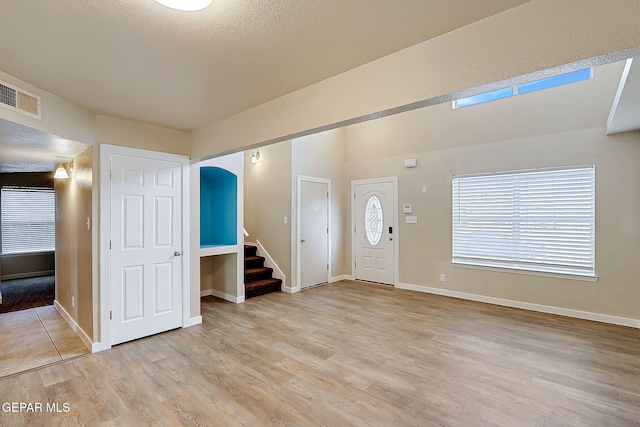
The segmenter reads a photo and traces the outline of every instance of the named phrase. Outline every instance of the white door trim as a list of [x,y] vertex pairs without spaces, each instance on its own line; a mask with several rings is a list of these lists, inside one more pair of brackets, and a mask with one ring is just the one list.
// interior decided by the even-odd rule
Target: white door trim
[[301,183],[302,181],[327,184],[328,190],[328,199],[327,222],[329,230],[329,234],[327,242],[327,258],[329,267],[327,271],[327,284],[330,280],[331,276],[331,233],[332,229],[331,224],[331,180],[327,179],[307,176],[302,175],[298,175],[296,189],[297,193],[296,222],[296,283],[293,292],[298,292],[301,288],[301,258],[300,254],[301,226]]
[[351,181],[351,229],[354,232],[351,232],[352,252],[351,262],[352,274],[352,278],[356,276],[355,266],[356,258],[356,249],[355,226],[356,221],[355,190],[355,186],[361,184],[370,184],[390,182],[393,184],[394,194],[393,206],[395,210],[394,221],[393,227],[395,231],[394,236],[394,286],[398,287],[399,281],[399,244],[400,236],[399,229],[398,196],[398,176],[393,176],[390,177],[355,180]]
[[99,146],[100,168],[100,261],[100,342],[94,344],[99,352],[111,348],[110,312],[111,308],[110,283],[110,250],[109,250],[111,231],[110,221],[111,199],[110,165],[111,155],[116,154],[158,160],[164,160],[178,162],[182,164],[182,282],[182,326],[186,327],[192,323],[190,317],[190,233],[189,170],[189,160],[187,156],[102,144]]

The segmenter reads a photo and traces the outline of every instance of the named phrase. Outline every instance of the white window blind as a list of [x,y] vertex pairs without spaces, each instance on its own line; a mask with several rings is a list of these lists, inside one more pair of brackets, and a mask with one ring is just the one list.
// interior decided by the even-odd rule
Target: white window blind
[[453,262],[476,265],[589,276],[595,275],[595,169],[593,165],[585,167],[461,176],[453,177]]
[[2,187],[0,200],[1,212],[2,253],[23,253],[55,250],[55,194],[53,189],[18,187]]

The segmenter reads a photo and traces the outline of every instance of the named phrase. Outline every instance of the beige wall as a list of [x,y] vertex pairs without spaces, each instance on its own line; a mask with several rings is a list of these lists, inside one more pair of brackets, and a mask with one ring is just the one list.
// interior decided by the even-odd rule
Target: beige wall
[[[344,185],[344,128],[316,134],[292,140],[292,216],[291,220],[292,250],[292,277],[295,278],[297,273],[297,247],[296,243],[297,229],[297,179],[299,175],[331,180],[331,199],[330,203],[331,215],[330,240],[331,244],[331,273],[333,277],[351,273],[346,269],[349,264],[345,264],[345,232],[343,219],[348,212],[345,202]],[[294,282],[295,287],[300,285]]]
[[[93,180],[92,163],[92,149],[90,148],[73,159],[75,172],[71,175],[70,179],[55,181],[56,201],[56,300],[79,326],[89,339],[93,339],[94,335],[93,330],[94,325],[93,276],[92,268],[93,262],[93,252],[92,231],[87,228],[87,220],[92,218],[92,184]],[[75,308],[72,303],[72,296],[75,300]]]
[[[291,140],[260,148],[261,160],[255,164],[250,164],[249,160],[252,152],[245,152],[244,187],[244,225],[250,236],[244,239],[248,242],[259,241],[285,275],[288,287],[291,279],[291,191],[292,171]],[[284,217],[288,218],[288,223],[284,224]]]
[[234,253],[200,258],[200,271],[201,291],[206,295],[212,295],[220,297],[226,296],[229,299],[238,297],[237,281],[238,269],[237,263],[239,255]]
[[5,108],[0,108],[0,118],[4,119],[73,141],[77,141],[92,146],[95,141],[95,115],[90,111],[71,103],[7,74],[0,72],[0,80],[27,91],[41,98],[41,119],[33,118],[22,113]]
[[192,157],[197,158],[296,137],[324,127],[340,127],[346,122],[361,117],[369,118],[380,112],[497,81],[639,46],[640,42],[640,3],[634,0],[591,1],[576,0],[533,0],[522,5],[431,40],[426,41],[326,80],[194,131]]
[[[637,288],[637,279],[640,275],[640,196],[637,188],[640,177],[640,133],[634,132],[607,137],[604,128],[622,69],[621,63],[595,69],[592,80],[453,111],[448,103],[346,128],[346,180],[391,176],[399,176],[399,205],[413,203],[413,214],[418,216],[418,224],[404,224],[404,214],[399,213],[400,282],[408,284],[635,319],[640,319],[640,295]],[[453,267],[451,261],[451,178],[458,174],[580,164],[596,164],[596,273],[600,278],[595,282]],[[402,161],[407,158],[418,158],[418,168],[405,170]],[[446,274],[446,282],[439,282],[440,274]],[[423,184],[428,188],[426,194],[421,191]]]
[[98,143],[142,149],[184,155],[189,155],[191,150],[191,136],[189,132],[181,131],[154,125],[101,115],[96,115],[96,138]]

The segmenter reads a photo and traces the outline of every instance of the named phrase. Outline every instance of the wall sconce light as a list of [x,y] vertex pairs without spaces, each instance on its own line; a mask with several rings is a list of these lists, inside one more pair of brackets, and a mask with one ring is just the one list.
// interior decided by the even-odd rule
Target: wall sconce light
[[56,169],[54,176],[55,179],[68,179],[69,177],[69,175],[66,170],[62,164],[59,164],[59,165]]
[[73,176],[75,171],[74,167],[74,163],[72,159],[69,163],[68,167],[69,169],[69,175],[72,176]]
[[250,162],[253,164],[258,163],[260,159],[260,154],[258,150],[251,155]]

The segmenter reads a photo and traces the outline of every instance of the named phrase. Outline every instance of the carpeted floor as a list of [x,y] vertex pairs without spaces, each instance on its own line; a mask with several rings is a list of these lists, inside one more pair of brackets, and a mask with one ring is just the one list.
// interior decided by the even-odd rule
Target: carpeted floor
[[2,295],[2,304],[0,304],[0,313],[4,313],[49,305],[53,304],[55,296],[55,275],[46,276],[31,278],[7,280],[0,281],[0,292]]

